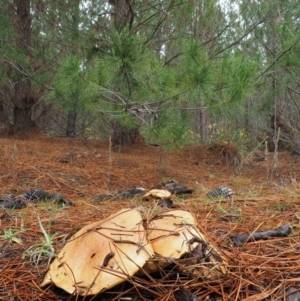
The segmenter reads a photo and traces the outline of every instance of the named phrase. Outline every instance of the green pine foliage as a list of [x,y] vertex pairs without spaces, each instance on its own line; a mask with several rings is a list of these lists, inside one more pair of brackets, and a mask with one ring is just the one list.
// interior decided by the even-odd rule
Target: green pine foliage
[[190,143],[192,138],[189,131],[190,127],[188,115],[180,110],[176,109],[168,108],[170,109],[165,109],[157,113],[153,118],[154,119],[149,126],[145,128],[143,133],[148,139],[151,143],[155,143],[166,148],[166,149],[173,150],[182,146],[186,145]]
[[224,56],[220,66],[216,71],[216,85],[214,89],[213,97],[209,100],[209,104],[207,107],[208,111],[215,115],[234,116],[241,111],[249,93],[253,91],[254,78],[257,73],[257,64],[249,58],[240,53],[232,54],[233,55]]
[[[103,126],[100,130],[125,128],[129,130],[139,128],[141,133],[149,140],[170,148],[188,143],[191,130],[198,138],[211,125],[222,128],[227,127],[242,133],[245,125],[249,129],[269,124],[269,118],[276,110],[297,128],[298,94],[300,36],[298,15],[300,4],[296,0],[252,1],[242,0],[238,2],[213,0],[193,1],[168,0],[164,1],[132,1],[130,9],[131,19],[120,15],[120,25],[126,19],[128,24],[121,30],[115,28],[117,20],[113,18],[116,6],[99,1],[83,2],[78,0],[73,3],[60,1],[32,1],[30,10],[32,14],[29,47],[22,47],[17,38],[22,34],[16,20],[16,3],[10,1],[0,4],[0,53],[1,57],[0,78],[1,91],[10,120],[12,120],[14,85],[19,81],[29,81],[30,93],[37,95],[38,105],[32,107],[32,116],[38,116],[38,112],[43,112],[43,102],[51,103],[62,113],[61,120],[65,120],[71,109],[78,115],[91,116]],[[120,5],[126,10],[126,1]],[[56,122],[63,127],[63,122]],[[76,123],[82,122],[80,117]]]
[[133,35],[127,27],[120,32],[119,32],[113,28],[110,29],[105,39],[106,50],[95,59],[95,67],[96,65],[98,79],[105,79],[106,84],[114,91],[116,91],[122,95],[127,105],[133,102],[141,102],[144,98],[139,96],[144,94],[143,93],[146,86],[149,86],[148,81],[153,71],[153,67],[156,63],[155,58],[153,54],[145,43],[145,37],[138,35]]
[[[102,113],[106,114],[108,118],[116,120],[123,126],[128,129],[138,126],[147,126],[148,122],[146,117],[137,118],[135,111],[131,108],[138,107],[144,110],[142,105],[146,104],[150,111],[157,111],[166,110],[170,105],[173,106],[174,97],[179,91],[176,87],[176,77],[173,69],[165,68],[147,45],[145,37],[138,35],[132,35],[128,28],[124,28],[121,32],[110,28],[109,34],[106,38],[106,42],[107,50],[95,58],[95,67],[91,71],[93,81],[99,84],[100,95],[98,109]],[[151,131],[144,131],[145,134]]]
[[72,109],[75,109],[81,111],[92,111],[94,102],[97,96],[98,91],[98,87],[89,82],[87,75],[86,67],[83,60],[77,56],[73,54],[69,54],[62,60],[60,65],[52,81],[52,91],[47,95],[48,100],[57,99],[56,105],[66,112]]
[[186,42],[183,48],[184,52],[178,64],[179,71],[178,74],[181,79],[184,86],[183,89],[187,90],[186,96],[191,104],[198,103],[200,97],[210,94],[212,90],[215,83],[214,75],[215,71],[215,68],[212,61],[205,52],[201,46],[198,40],[192,39]]

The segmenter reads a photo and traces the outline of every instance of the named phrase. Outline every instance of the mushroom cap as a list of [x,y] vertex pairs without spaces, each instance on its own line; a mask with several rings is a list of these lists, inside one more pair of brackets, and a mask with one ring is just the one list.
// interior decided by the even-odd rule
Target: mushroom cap
[[[199,264],[196,270],[197,275],[209,278],[226,273],[225,264],[226,266],[226,261],[219,251],[205,235],[200,230],[196,220],[190,212],[185,210],[171,210],[162,212],[151,218],[148,222],[147,231],[148,229],[148,237],[156,255],[152,260],[149,260],[144,268],[149,272],[155,271],[159,268],[163,268],[181,258],[186,254],[190,254],[194,259],[202,250],[208,254],[201,254],[203,261],[204,262]],[[187,267],[192,261],[184,260],[184,263]]]
[[143,199],[147,200],[147,199],[151,198],[162,199],[167,199],[171,197],[171,193],[167,190],[163,189],[151,189],[150,191],[143,195]]
[[124,209],[110,216],[104,220],[95,222],[82,228],[70,239],[51,264],[49,269],[45,276],[41,286],[42,287],[52,283],[71,294],[74,293],[80,295],[90,295],[102,292],[128,279],[144,266],[146,262],[153,254],[152,246],[148,242],[141,215],[137,210],[128,209]]
[[170,210],[162,212],[155,216],[151,219],[148,225],[148,237],[155,253],[168,258],[180,258],[184,254],[191,250],[190,245],[188,241],[194,237],[200,237],[202,240],[206,238],[197,230],[195,220],[190,212],[183,210]]

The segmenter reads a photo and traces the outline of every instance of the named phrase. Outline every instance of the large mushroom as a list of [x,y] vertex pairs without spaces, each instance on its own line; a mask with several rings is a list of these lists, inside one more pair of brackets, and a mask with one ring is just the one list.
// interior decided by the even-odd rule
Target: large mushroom
[[103,220],[95,222],[83,228],[79,231],[70,239],[51,264],[49,269],[45,276],[41,286],[42,287],[52,283],[71,294],[84,295],[92,295],[106,290],[128,279],[143,267],[147,260],[153,256],[153,250],[151,244],[148,243],[147,235],[143,226],[143,221],[139,211],[130,209],[124,209]]
[[163,211],[153,216],[143,219],[141,214],[138,210],[130,209],[124,209],[101,221],[95,222],[81,229],[70,239],[51,264],[40,287],[53,283],[71,294],[87,296],[97,294],[111,288],[124,281],[130,280],[132,276],[138,272],[146,274],[162,269],[172,263],[176,264],[181,271],[191,273],[197,276],[209,278],[220,276],[226,273],[227,263],[221,253],[217,248],[198,226],[196,220],[190,212],[185,210],[173,210]]
[[[223,275],[227,272],[227,263],[224,257],[218,249],[200,230],[196,220],[190,212],[185,210],[170,210],[159,213],[148,220],[147,230],[148,236],[154,251],[155,255],[144,267],[148,273],[167,266],[171,263],[176,263],[180,265],[183,270],[196,274],[205,278],[211,278]],[[182,261],[179,259],[186,257]]]

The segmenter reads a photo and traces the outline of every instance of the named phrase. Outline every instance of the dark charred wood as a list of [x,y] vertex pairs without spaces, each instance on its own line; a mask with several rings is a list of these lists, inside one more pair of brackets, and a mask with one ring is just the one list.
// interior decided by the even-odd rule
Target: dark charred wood
[[172,193],[173,194],[191,194],[195,191],[194,190],[187,187],[187,185],[179,183],[174,182],[176,181],[171,180],[157,185],[152,188],[153,189],[165,189]]
[[137,188],[133,188],[135,189],[131,189],[123,191],[119,191],[119,195],[123,198],[127,199],[128,198],[132,198],[139,195],[141,196],[145,194],[146,190],[145,189]]
[[0,203],[0,208],[15,209],[22,209],[27,207],[26,201],[22,198],[15,198],[17,199],[13,199],[13,200]]
[[237,235],[236,236],[231,238],[232,242],[233,240],[234,245],[239,247],[243,245],[243,244],[247,242],[251,242],[259,240],[266,240],[270,238],[277,237],[285,237],[289,235],[292,231],[292,227],[288,225],[283,225],[283,226],[279,228],[274,230],[260,231],[255,232],[251,234],[246,233]]
[[50,194],[42,190],[38,189],[31,189],[27,191],[23,194],[23,195],[26,199],[35,202],[40,200],[46,200],[50,198]]
[[74,203],[72,202],[62,195],[54,193],[53,194],[49,194],[49,193],[39,189],[31,189],[27,191],[22,195],[15,197],[11,195],[2,197],[0,199],[0,208],[9,208],[20,209],[25,208],[27,207],[29,202],[35,203],[45,201],[54,202],[60,205],[74,206]]
[[174,188],[170,188],[168,189],[171,193],[178,194],[186,194],[186,193],[188,194],[193,193],[194,190],[189,188],[184,185],[180,184],[178,184],[173,187]]
[[113,193],[105,195],[97,195],[93,197],[94,201],[96,204],[100,202],[105,200],[109,200],[113,201],[121,199],[130,199],[135,197],[144,195],[147,191],[145,189],[141,188],[132,188],[134,189],[124,190],[119,190],[118,193]]

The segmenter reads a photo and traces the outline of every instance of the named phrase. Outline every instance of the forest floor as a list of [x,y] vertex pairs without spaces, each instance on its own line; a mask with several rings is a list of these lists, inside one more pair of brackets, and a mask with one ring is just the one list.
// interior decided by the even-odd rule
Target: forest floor
[[[274,164],[274,153],[269,153],[267,160],[256,162],[254,152],[250,156],[245,155],[238,166],[233,166],[224,152],[235,157],[238,153],[235,147],[226,144],[191,146],[167,153],[156,147],[141,142],[120,151],[111,151],[108,141],[64,138],[25,134],[11,138],[1,138],[0,161],[0,196],[21,194],[32,188],[42,189],[48,192],[61,194],[74,202],[75,206],[63,208],[46,203],[35,204],[23,209],[0,209],[0,300],[82,300],[76,297],[69,297],[52,288],[41,289],[39,286],[48,267],[48,258],[44,256],[39,257],[39,250],[47,243],[37,219],[40,219],[47,233],[53,235],[52,242],[56,251],[61,250],[65,236],[90,223],[99,220],[122,208],[134,208],[143,202],[138,198],[127,200],[119,199],[95,203],[94,197],[125,189],[141,187],[148,189],[164,181],[171,180],[185,184],[194,189],[194,194],[174,198],[175,205],[191,211],[208,234],[224,251],[229,263],[229,273],[217,281],[182,282],[202,300],[206,298],[220,300],[300,300],[294,292],[293,299],[287,299],[291,289],[299,290],[300,272],[300,241],[299,234],[300,212],[300,158],[294,157],[288,152],[279,152]],[[288,223],[293,229],[292,233],[286,237],[248,242],[241,247],[235,247],[228,243],[230,237],[238,234],[279,228]],[[232,199],[217,198],[213,199],[207,197],[207,192],[219,186],[227,186],[235,192]],[[176,300],[170,290],[176,287],[160,289],[161,296],[154,300]],[[100,297],[92,300],[114,300]],[[145,298],[132,300],[153,300]],[[261,150],[256,154],[265,155]]]

